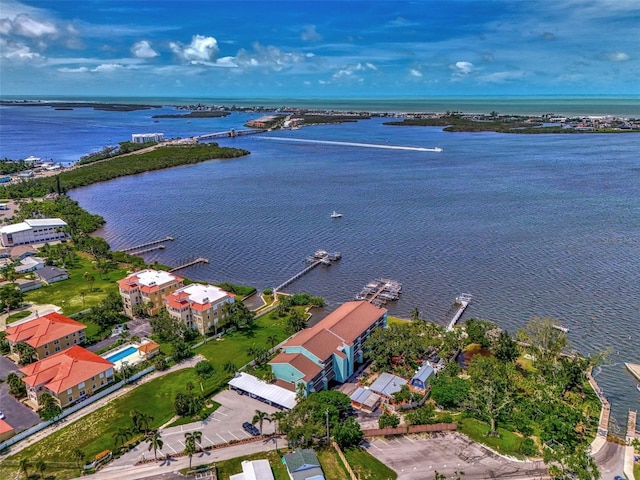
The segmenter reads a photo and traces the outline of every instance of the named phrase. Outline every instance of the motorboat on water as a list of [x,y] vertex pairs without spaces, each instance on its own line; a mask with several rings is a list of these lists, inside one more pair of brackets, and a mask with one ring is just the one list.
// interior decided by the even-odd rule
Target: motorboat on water
[[330,216],[332,218],[341,218],[343,216],[342,214],[337,212],[334,210]]

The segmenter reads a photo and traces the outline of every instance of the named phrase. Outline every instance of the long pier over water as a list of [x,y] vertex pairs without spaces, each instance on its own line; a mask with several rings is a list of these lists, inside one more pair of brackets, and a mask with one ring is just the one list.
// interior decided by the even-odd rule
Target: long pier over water
[[[131,247],[120,250],[124,252],[129,252],[144,249],[153,245],[159,244],[166,241],[172,241],[176,238],[172,236],[168,236],[161,239],[151,241]],[[137,252],[140,253],[142,252]]]
[[324,250],[317,250],[313,256],[307,258],[307,262],[310,263],[306,268],[286,280],[278,286],[273,289],[274,298],[276,296],[278,291],[292,283],[316,267],[321,264],[329,266],[334,262],[339,260],[341,256],[340,252],[330,253]]

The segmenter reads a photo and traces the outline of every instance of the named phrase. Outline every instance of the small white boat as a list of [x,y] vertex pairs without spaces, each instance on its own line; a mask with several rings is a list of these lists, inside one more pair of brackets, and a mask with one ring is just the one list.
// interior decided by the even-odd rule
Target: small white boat
[[343,216],[342,214],[337,212],[334,210],[332,214],[329,216],[332,218],[341,218]]

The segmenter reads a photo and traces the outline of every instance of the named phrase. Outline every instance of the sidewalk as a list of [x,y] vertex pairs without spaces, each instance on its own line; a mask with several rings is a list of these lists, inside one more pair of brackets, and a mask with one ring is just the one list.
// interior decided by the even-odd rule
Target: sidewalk
[[139,385],[163,376],[174,371],[194,367],[197,362],[204,359],[200,354],[195,356],[164,371],[156,371],[132,383],[127,385],[107,396],[70,415],[59,422],[48,427],[16,444],[10,447],[10,455],[15,454],[71,423],[72,423],[92,413],[115,399],[128,393]]

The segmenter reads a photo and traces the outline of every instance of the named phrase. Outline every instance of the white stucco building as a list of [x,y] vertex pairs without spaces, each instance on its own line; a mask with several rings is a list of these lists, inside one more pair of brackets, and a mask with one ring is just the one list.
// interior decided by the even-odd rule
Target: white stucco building
[[142,134],[132,134],[132,143],[160,142],[164,141],[164,133],[144,133]]
[[218,326],[225,318],[224,304],[233,303],[235,299],[235,295],[212,285],[207,285],[195,283],[177,290],[166,297],[166,307],[170,315],[181,320],[190,328],[196,329],[202,335],[212,331],[216,332]]
[[20,223],[0,227],[0,240],[3,247],[12,247],[17,245],[32,244],[42,244],[48,242],[60,240],[65,240],[69,237],[63,230],[68,224],[59,218],[50,218],[48,219],[30,219]]

